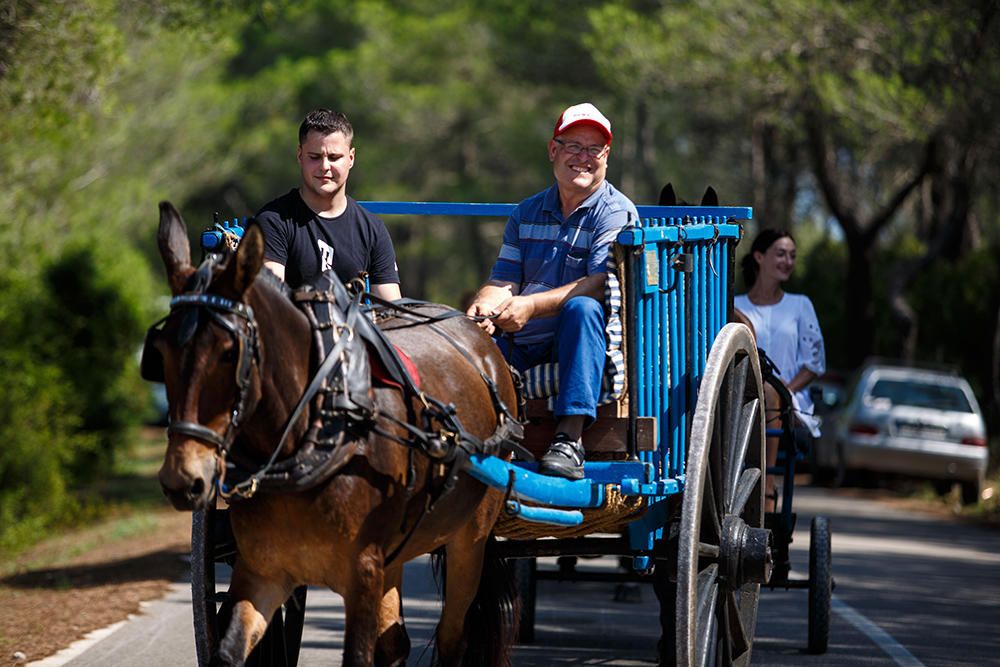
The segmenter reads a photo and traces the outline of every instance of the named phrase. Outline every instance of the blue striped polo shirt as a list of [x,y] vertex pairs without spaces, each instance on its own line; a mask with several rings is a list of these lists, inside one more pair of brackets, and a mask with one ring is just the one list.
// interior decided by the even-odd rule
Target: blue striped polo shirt
[[[557,184],[517,204],[506,225],[502,245],[490,276],[491,280],[511,282],[519,285],[519,294],[528,295],[547,291],[592,274],[605,272],[609,248],[622,228],[637,221],[638,216],[634,203],[605,180],[567,219],[563,219]],[[554,334],[557,318],[553,317],[532,319],[515,337],[516,344],[532,344],[548,341]]]

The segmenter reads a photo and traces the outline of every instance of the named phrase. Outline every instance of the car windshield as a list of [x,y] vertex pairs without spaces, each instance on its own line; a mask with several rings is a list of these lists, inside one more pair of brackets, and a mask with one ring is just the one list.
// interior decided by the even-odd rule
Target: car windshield
[[894,405],[902,405],[931,408],[942,410],[962,412],[973,412],[972,408],[962,389],[956,386],[906,380],[878,379],[870,391],[870,399],[887,399]]

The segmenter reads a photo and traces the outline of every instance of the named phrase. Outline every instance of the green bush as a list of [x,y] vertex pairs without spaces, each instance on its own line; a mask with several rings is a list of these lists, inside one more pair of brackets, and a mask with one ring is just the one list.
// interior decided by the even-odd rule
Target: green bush
[[75,412],[80,418],[79,429],[93,435],[92,448],[76,450],[69,466],[73,477],[86,478],[114,464],[116,453],[126,446],[130,428],[139,422],[148,408],[148,389],[138,377],[135,354],[148,318],[142,301],[149,294],[148,281],[136,280],[149,272],[128,251],[91,244],[82,244],[70,248],[45,269],[43,280],[48,296],[42,319],[49,329],[45,347],[38,355],[60,367],[71,388]]
[[78,517],[81,506],[72,491],[110,470],[118,454],[128,446],[130,431],[146,414],[149,390],[138,376],[135,354],[149,316],[144,304],[151,302],[148,269],[133,251],[122,250],[110,242],[78,241],[45,266],[39,277],[0,271],[0,376],[5,384],[0,396],[0,538],[0,550],[14,549],[40,537],[46,527]]

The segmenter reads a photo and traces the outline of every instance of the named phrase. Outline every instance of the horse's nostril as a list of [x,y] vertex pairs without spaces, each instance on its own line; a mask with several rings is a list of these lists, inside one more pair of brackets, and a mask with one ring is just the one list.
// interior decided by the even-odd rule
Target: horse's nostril
[[204,480],[200,479],[196,479],[192,484],[189,490],[189,497],[193,498],[197,498],[201,496],[204,490],[205,486]]

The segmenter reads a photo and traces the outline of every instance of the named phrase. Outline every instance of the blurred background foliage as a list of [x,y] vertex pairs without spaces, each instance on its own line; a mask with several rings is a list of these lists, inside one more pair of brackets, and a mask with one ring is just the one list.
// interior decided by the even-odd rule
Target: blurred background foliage
[[[944,3],[923,0],[780,0],[763,4],[726,0],[580,0],[573,8],[541,0],[360,0],[331,3],[324,0],[0,0],[0,366],[5,380],[0,400],[0,546],[79,512],[73,490],[127,453],[132,428],[150,415],[134,361],[144,327],[161,314],[165,286],[155,246],[156,203],[169,198],[186,215],[192,237],[219,215],[245,216],[297,183],[296,130],[304,113],[321,105],[344,111],[356,127],[357,162],[348,188],[356,199],[516,201],[546,186],[552,177],[544,148],[556,115],[569,103],[592,100],[613,120],[615,135],[608,177],[639,203],[652,203],[666,180],[692,202],[712,183],[727,204],[754,206],[750,235],[763,225],[791,228],[799,241],[800,264],[793,288],[813,297],[826,335],[830,367],[848,370],[870,354],[956,364],[969,376],[997,431],[1000,202],[994,184],[1000,176],[1000,17],[996,0]],[[456,304],[485,278],[497,248],[504,221],[389,218],[406,295]]]

